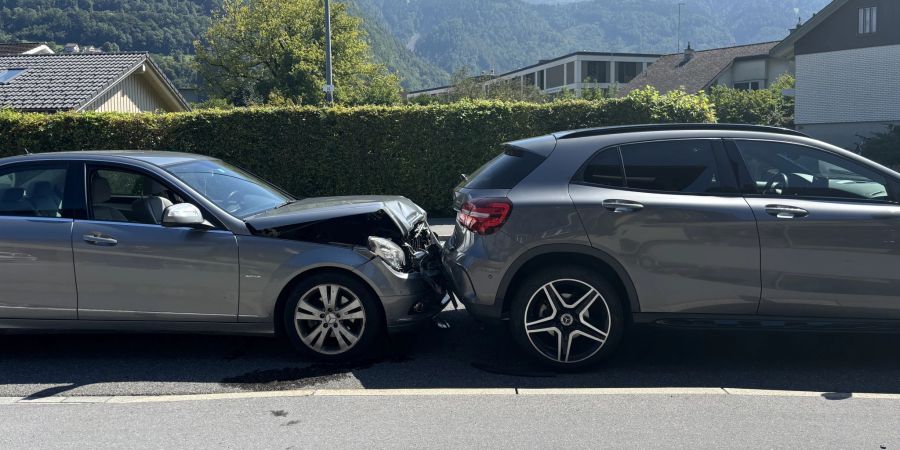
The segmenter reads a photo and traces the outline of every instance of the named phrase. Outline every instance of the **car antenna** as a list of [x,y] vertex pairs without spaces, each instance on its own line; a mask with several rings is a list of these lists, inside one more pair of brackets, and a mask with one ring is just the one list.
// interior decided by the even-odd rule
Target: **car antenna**
[[30,155],[31,154],[27,148],[23,147],[23,149],[26,155]]

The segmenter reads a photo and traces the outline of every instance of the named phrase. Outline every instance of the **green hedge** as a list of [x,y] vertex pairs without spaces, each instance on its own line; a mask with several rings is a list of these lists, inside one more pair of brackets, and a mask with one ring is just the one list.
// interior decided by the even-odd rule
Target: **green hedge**
[[706,97],[675,93],[664,95],[645,89],[625,98],[600,101],[568,101],[543,104],[481,102],[423,106],[331,108],[261,108],[167,114],[68,113],[49,115],[0,112],[0,157],[25,153],[89,149],[150,149],[180,151],[210,155],[240,165],[300,196],[367,194],[397,194],[407,196],[431,212],[442,215],[449,214],[450,192],[462,173],[469,173],[498,153],[498,143],[581,127],[654,122],[715,122],[715,113]]

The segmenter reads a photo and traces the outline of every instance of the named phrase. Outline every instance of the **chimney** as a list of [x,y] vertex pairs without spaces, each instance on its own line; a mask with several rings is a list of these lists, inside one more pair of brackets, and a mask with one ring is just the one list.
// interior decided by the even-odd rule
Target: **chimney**
[[692,48],[690,43],[689,42],[687,47],[684,51],[684,58],[682,64],[684,64],[690,61],[694,56],[695,52]]
[[67,43],[64,48],[63,53],[71,54],[74,53],[79,53],[80,51],[80,47],[75,43]]

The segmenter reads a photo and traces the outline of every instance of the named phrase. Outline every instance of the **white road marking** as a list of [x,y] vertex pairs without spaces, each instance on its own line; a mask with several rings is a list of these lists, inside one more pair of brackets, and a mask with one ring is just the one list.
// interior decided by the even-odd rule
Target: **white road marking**
[[656,387],[652,388],[492,388],[376,389],[317,389],[202,394],[167,395],[107,396],[55,396],[34,398],[24,397],[0,397],[0,405],[25,404],[121,404],[245,399],[306,397],[313,396],[398,396],[413,397],[436,396],[550,396],[573,395],[583,396],[644,395],[691,396],[700,395],[728,395],[747,396],[833,398],[892,400],[900,400],[900,394],[892,393],[839,393],[804,391],[774,390],[731,388],[678,387],[664,388]]

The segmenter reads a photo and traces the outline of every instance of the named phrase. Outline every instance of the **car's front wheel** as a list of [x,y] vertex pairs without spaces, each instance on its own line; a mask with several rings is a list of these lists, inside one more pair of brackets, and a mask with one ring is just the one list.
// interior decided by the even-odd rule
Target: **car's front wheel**
[[573,370],[594,364],[609,356],[621,340],[624,324],[622,307],[617,292],[603,277],[584,267],[574,266],[545,269],[530,275],[517,291],[511,310],[511,326],[514,337],[523,349],[544,364],[559,370]]
[[288,338],[296,349],[308,356],[327,361],[347,361],[370,355],[384,329],[376,296],[359,281],[351,276],[338,273],[323,273],[308,277],[297,284],[290,293],[284,309],[284,329]]

